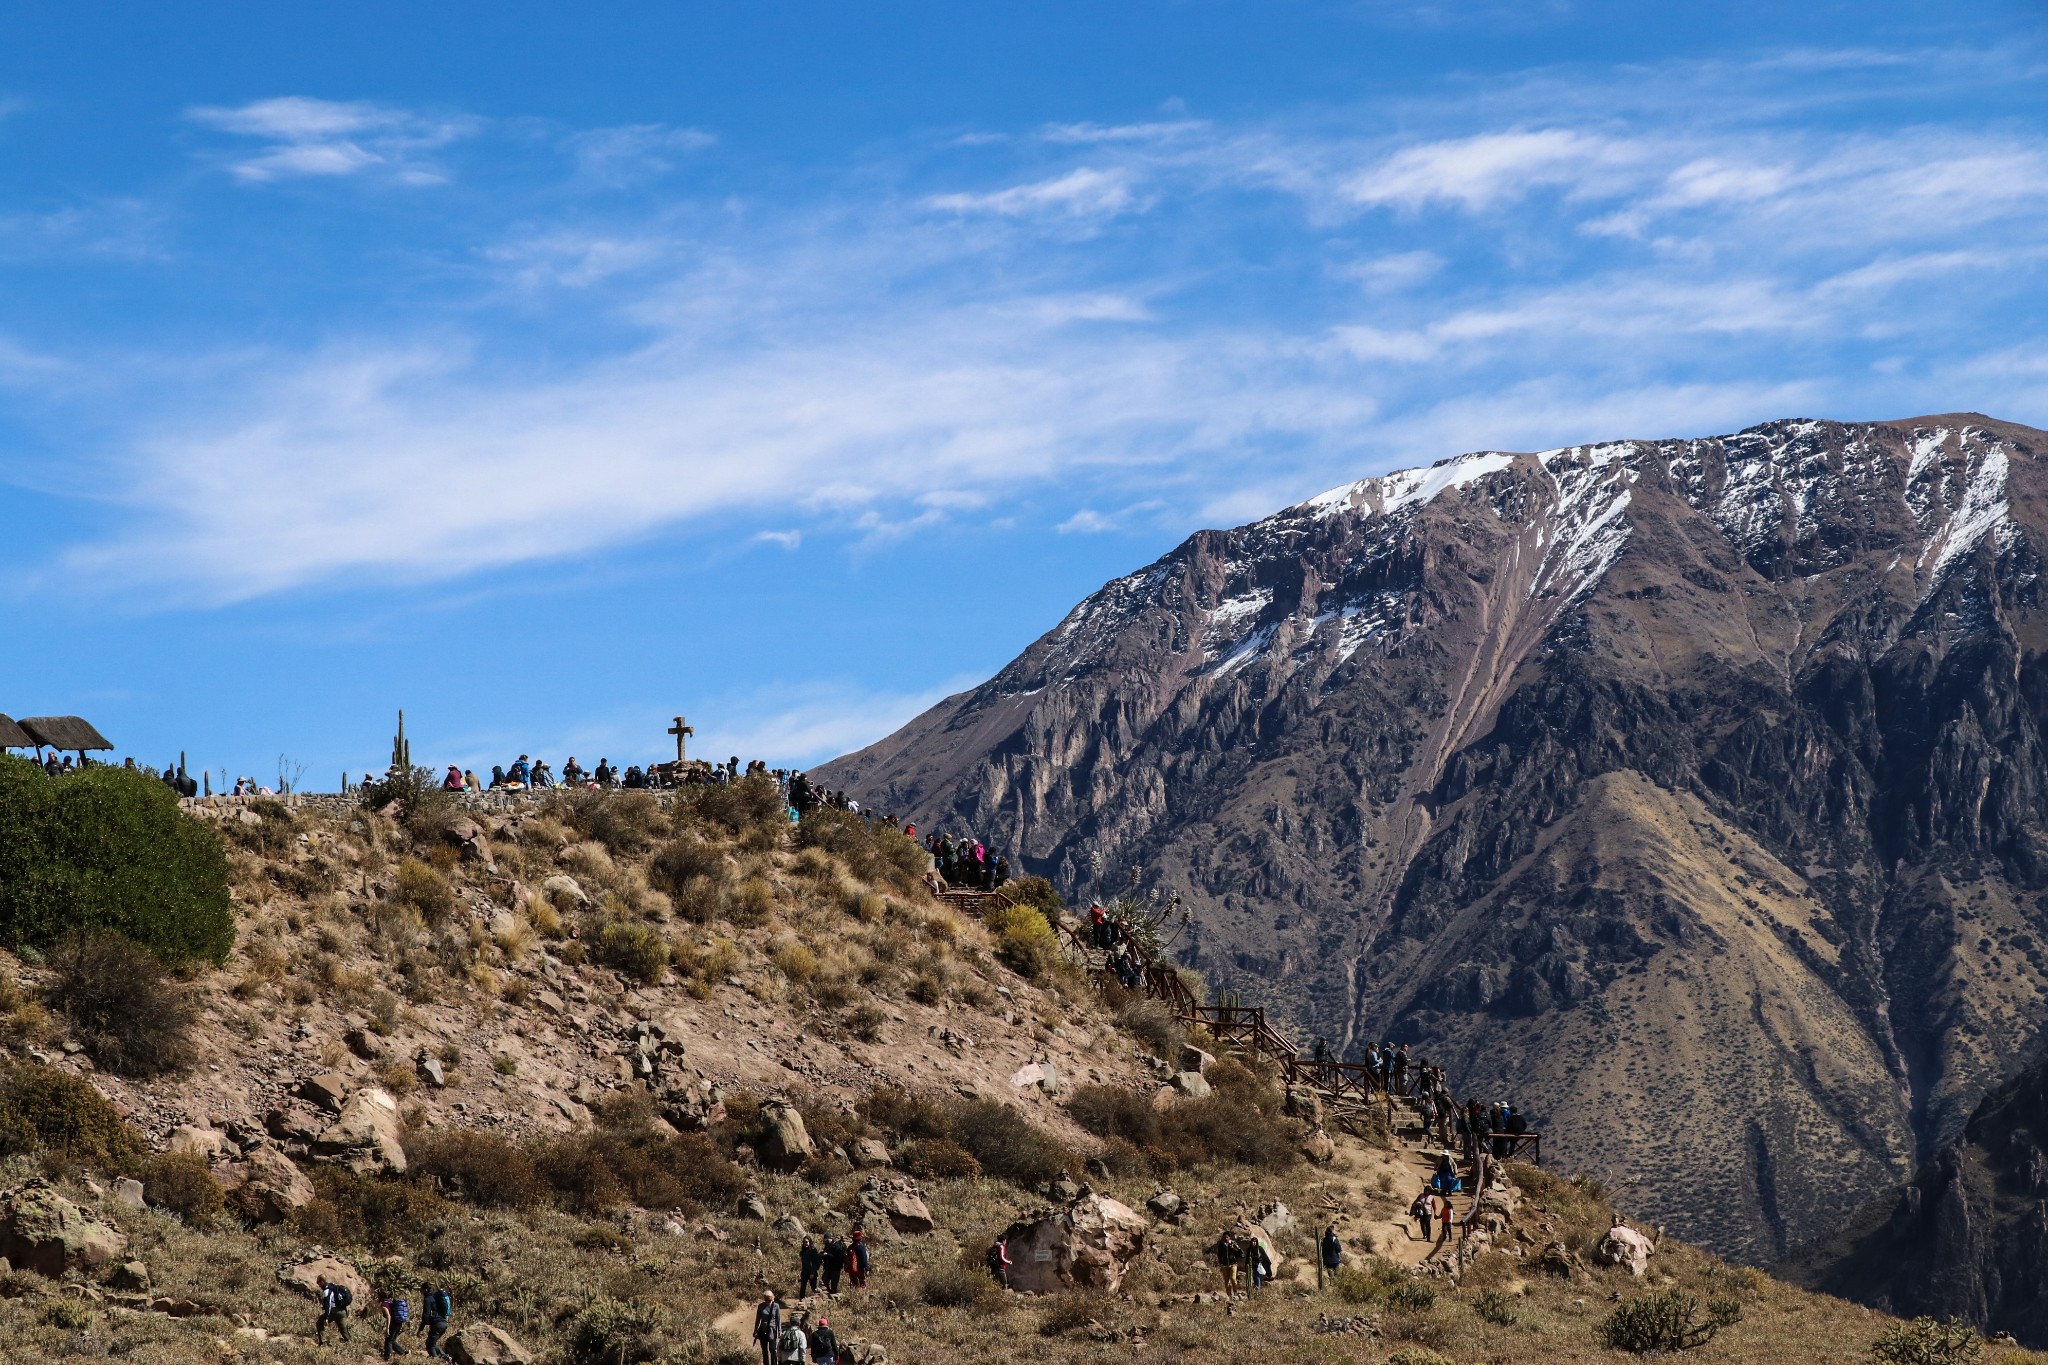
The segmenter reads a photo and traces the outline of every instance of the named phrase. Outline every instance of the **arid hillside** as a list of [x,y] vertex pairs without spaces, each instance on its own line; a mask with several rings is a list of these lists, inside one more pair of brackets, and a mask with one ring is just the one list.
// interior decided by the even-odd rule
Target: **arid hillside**
[[1482,1090],[1533,1105],[1563,1160],[1610,1181],[1636,1214],[1737,1258],[1765,1264],[1836,1227],[1959,1130],[1978,1101],[2041,1049],[2048,964],[2048,786],[2042,782],[2048,679],[2040,572],[2048,531],[2048,435],[1963,414],[1886,423],[1776,422],[1730,436],[1475,454],[1342,487],[1249,526],[1198,534],[1157,562],[1104,587],[993,679],[823,770],[823,780],[933,827],[972,832],[1059,882],[1086,890],[1138,867],[1151,889],[1182,894],[1197,920],[1184,960],[1215,981],[1284,1003],[1298,1026],[1351,1045],[1405,1039]]
[[[1261,1055],[1235,1055],[1146,1001],[1101,988],[1056,950],[1046,887],[969,917],[928,897],[908,841],[829,812],[792,831],[768,793],[743,788],[698,792],[672,806],[614,794],[485,809],[218,801],[197,810],[228,842],[233,944],[218,968],[192,963],[168,980],[120,943],[94,937],[0,959],[0,1250],[0,1354],[12,1360],[357,1362],[376,1359],[378,1300],[407,1296],[416,1319],[431,1285],[452,1295],[455,1359],[596,1365],[746,1365],[752,1306],[768,1288],[832,1324],[850,1365],[986,1352],[1060,1363],[1148,1349],[1190,1361],[1596,1362],[1685,1343],[1700,1362],[1857,1361],[1905,1328],[1866,1309],[1792,1288],[1655,1234],[1619,1228],[1597,1185],[1510,1163],[1455,1199],[1457,1233],[1422,1239],[1409,1212],[1436,1160],[1406,1103],[1347,1108],[1281,1085]],[[869,1239],[872,1282],[809,1294],[798,1282],[800,1238],[844,1238],[860,1227]],[[1264,1248],[1276,1274],[1258,1293],[1228,1299],[1212,1249],[1226,1230]],[[354,1287],[349,1336],[313,1341],[315,1275]],[[986,1248],[1006,1228],[1020,1265],[1052,1292],[1004,1292],[983,1268]],[[1318,1276],[1314,1245],[1325,1226],[1339,1238],[1342,1267]]]

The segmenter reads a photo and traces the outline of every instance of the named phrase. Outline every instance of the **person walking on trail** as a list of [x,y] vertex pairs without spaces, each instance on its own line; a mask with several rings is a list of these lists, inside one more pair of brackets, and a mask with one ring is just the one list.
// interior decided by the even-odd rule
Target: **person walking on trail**
[[773,1290],[765,1292],[754,1316],[753,1338],[758,1343],[763,1365],[776,1365],[775,1351],[781,1332],[781,1307]]
[[817,1290],[823,1265],[823,1257],[812,1237],[804,1236],[799,1251],[800,1273],[797,1297],[801,1299],[810,1298]]
[[425,1335],[425,1354],[430,1358],[448,1358],[440,1343],[448,1329],[452,1315],[452,1299],[446,1290],[428,1282],[422,1284],[423,1323]]
[[315,1278],[321,1310],[315,1329],[316,1345],[324,1345],[324,1333],[330,1321],[337,1326],[343,1343],[351,1340],[347,1316],[352,1303],[352,1291],[346,1286],[339,1283],[330,1283],[324,1275]]
[[845,1241],[835,1234],[826,1238],[822,1251],[822,1273],[824,1289],[828,1296],[836,1297],[839,1293],[841,1278],[846,1268],[848,1250]]
[[807,1365],[808,1351],[807,1335],[803,1329],[803,1315],[799,1312],[782,1327],[779,1338],[779,1358],[783,1365]]
[[1334,1224],[1326,1225],[1319,1244],[1319,1287],[1324,1275],[1333,1279],[1342,1262],[1343,1253],[1342,1244]]
[[1419,1228],[1420,1239],[1426,1243],[1432,1240],[1432,1221],[1435,1214],[1435,1195],[1431,1189],[1427,1188],[1419,1192],[1409,1209],[1409,1216],[1416,1221]]
[[1214,1247],[1226,1297],[1236,1297],[1239,1290],[1239,1269],[1244,1257],[1244,1250],[1233,1233],[1225,1231]]
[[1249,1289],[1255,1291],[1261,1288],[1270,1281],[1273,1273],[1273,1264],[1264,1239],[1255,1235],[1248,1239],[1246,1254],[1249,1276]]
[[863,1231],[855,1228],[846,1256],[846,1268],[850,1289],[860,1290],[865,1288],[871,1268],[870,1250]]
[[837,1365],[838,1345],[835,1334],[830,1326],[829,1320],[821,1317],[815,1330],[810,1335],[810,1348],[813,1365]]
[[387,1360],[396,1355],[403,1355],[407,1353],[398,1339],[410,1321],[410,1307],[406,1299],[395,1292],[380,1302],[385,1324],[385,1333],[382,1345],[382,1357]]
[[999,1237],[990,1245],[986,1258],[991,1277],[1000,1288],[1007,1290],[1011,1287],[1009,1275],[1012,1263],[1007,1253],[1006,1239]]

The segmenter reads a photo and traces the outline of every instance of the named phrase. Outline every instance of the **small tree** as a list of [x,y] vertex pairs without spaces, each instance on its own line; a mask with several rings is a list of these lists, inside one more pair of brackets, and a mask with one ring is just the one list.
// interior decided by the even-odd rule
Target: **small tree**
[[1969,1324],[1919,1317],[1908,1323],[1895,1324],[1882,1335],[1871,1349],[1871,1359],[1879,1365],[1958,1365],[1979,1356],[1981,1342],[1977,1333]]
[[1722,1329],[1741,1320],[1740,1304],[1731,1299],[1715,1299],[1709,1303],[1705,1321],[1699,1320],[1699,1300],[1675,1288],[1664,1292],[1628,1300],[1615,1309],[1600,1325],[1598,1332],[1609,1347],[1641,1355],[1653,1351],[1682,1351],[1705,1345]]

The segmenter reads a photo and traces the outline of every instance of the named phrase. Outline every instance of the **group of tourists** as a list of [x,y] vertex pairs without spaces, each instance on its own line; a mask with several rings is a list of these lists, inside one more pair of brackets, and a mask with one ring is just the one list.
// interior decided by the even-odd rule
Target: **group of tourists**
[[[841,1351],[828,1319],[820,1315],[813,1326],[809,1308],[800,1306],[787,1309],[773,1290],[765,1291],[755,1311],[753,1338],[760,1350],[762,1365],[835,1365]],[[865,1289],[872,1268],[871,1251],[863,1230],[856,1228],[848,1239],[830,1234],[821,1245],[813,1238],[805,1235],[798,1250],[798,1287],[796,1298],[800,1305],[820,1292],[835,1298],[840,1294],[842,1279],[850,1291]]]
[[[421,1284],[422,1331],[424,1335],[424,1353],[431,1358],[449,1359],[441,1344],[453,1317],[452,1298],[447,1289],[430,1279]],[[316,1293],[321,1311],[315,1325],[315,1345],[324,1345],[325,1331],[333,1324],[344,1343],[350,1340],[348,1315],[353,1306],[354,1294],[348,1286],[323,1275],[316,1277]],[[382,1337],[381,1353],[384,1359],[408,1353],[400,1339],[412,1324],[412,1307],[401,1289],[395,1288],[379,1300],[378,1308]]]
[[1226,1229],[1211,1249],[1221,1273],[1226,1296],[1237,1297],[1242,1291],[1247,1297],[1270,1281],[1274,1270],[1270,1249],[1265,1240],[1255,1233],[1239,1228]]
[[1088,930],[1092,944],[1105,955],[1104,964],[1124,989],[1134,991],[1142,987],[1147,964],[1145,952],[1135,937],[1129,920],[1123,913],[1106,910],[1099,901],[1091,904],[1088,914]]
[[[923,844],[934,860],[934,868],[945,885],[954,889],[988,891],[997,890],[1011,879],[1011,870],[1007,858],[996,854],[977,839],[964,835],[959,838],[935,831],[927,834]],[[913,825],[906,828],[906,834],[915,837]]]

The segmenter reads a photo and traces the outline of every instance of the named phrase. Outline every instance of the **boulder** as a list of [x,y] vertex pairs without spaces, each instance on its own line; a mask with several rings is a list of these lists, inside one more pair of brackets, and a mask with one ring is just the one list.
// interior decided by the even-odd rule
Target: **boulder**
[[447,1083],[445,1071],[442,1063],[438,1058],[426,1056],[419,1059],[416,1068],[420,1076],[431,1088],[438,1089],[445,1088]]
[[1285,1089],[1283,1104],[1283,1112],[1290,1116],[1304,1119],[1313,1126],[1320,1127],[1322,1122],[1322,1100],[1311,1087],[1292,1084]]
[[1198,1098],[1210,1095],[1213,1091],[1209,1083],[1199,1071],[1185,1070],[1174,1073],[1170,1083],[1175,1091],[1186,1097]]
[[316,1193],[311,1181],[288,1156],[273,1146],[264,1145],[253,1148],[243,1160],[231,1163],[216,1174],[228,1194],[229,1202],[244,1216],[261,1223],[282,1222],[294,1211],[312,1202]]
[[856,1141],[850,1151],[850,1163],[857,1168],[887,1167],[891,1165],[891,1158],[885,1143],[878,1139],[867,1138]]
[[298,1090],[299,1097],[338,1115],[344,1107],[348,1094],[348,1082],[339,1073],[329,1072],[313,1077],[302,1083]]
[[774,1219],[771,1229],[777,1236],[790,1241],[799,1240],[808,1234],[801,1221],[793,1216],[785,1214]]
[[131,1260],[116,1268],[109,1276],[107,1282],[111,1288],[126,1291],[145,1291],[151,1286],[151,1278],[146,1264],[138,1260]]
[[782,1100],[770,1100],[762,1106],[763,1129],[755,1144],[756,1154],[762,1165],[768,1169],[785,1173],[794,1172],[814,1155],[814,1148],[800,1115],[792,1105]]
[[323,1277],[330,1283],[338,1283],[349,1289],[352,1296],[352,1312],[366,1313],[375,1300],[370,1284],[352,1265],[333,1256],[320,1256],[284,1267],[277,1274],[281,1282],[304,1293],[309,1297],[317,1299],[319,1280]]
[[167,1141],[167,1152],[172,1155],[193,1156],[209,1162],[220,1155],[228,1144],[225,1135],[214,1129],[184,1124],[172,1130]]
[[1216,1062],[1213,1055],[1191,1044],[1184,1044],[1180,1050],[1177,1069],[1181,1071],[1190,1071],[1200,1074],[1204,1073]]
[[123,1233],[91,1217],[42,1179],[32,1179],[0,1196],[0,1255],[14,1268],[34,1271],[50,1278],[58,1278],[68,1271],[103,1267],[118,1260],[127,1249],[127,1238]]
[[1174,1190],[1166,1189],[1158,1192],[1146,1202],[1146,1210],[1161,1219],[1172,1219],[1178,1217],[1187,1207],[1186,1202]]
[[572,903],[578,908],[589,908],[590,897],[571,876],[559,873],[550,876],[543,881],[540,888],[541,894],[557,904]]
[[347,1166],[359,1174],[387,1173],[400,1174],[408,1167],[400,1137],[402,1126],[397,1100],[381,1087],[369,1087],[351,1096],[336,1121],[320,1134],[313,1145],[315,1156]]
[[1304,1140],[1300,1149],[1303,1156],[1313,1164],[1326,1165],[1334,1161],[1336,1154],[1335,1144],[1326,1131],[1319,1128],[1309,1134]]
[[927,1233],[934,1229],[935,1221],[927,1204],[918,1193],[908,1190],[901,1190],[893,1193],[884,1204],[881,1211],[895,1230],[906,1233]]
[[445,1341],[444,1346],[450,1357],[460,1365],[533,1365],[533,1356],[505,1331],[489,1324],[473,1323],[464,1326]]
[[1284,1203],[1273,1201],[1261,1208],[1257,1221],[1259,1227],[1272,1237],[1279,1237],[1292,1233],[1297,1228],[1294,1216]]
[[1041,1294],[1079,1290],[1116,1293],[1130,1264],[1145,1249],[1145,1221],[1133,1210],[1106,1195],[1088,1194],[1059,1209],[1039,1211],[1012,1224],[1003,1234],[1012,1261],[1011,1286],[1020,1292]]
[[139,1180],[132,1178],[122,1178],[114,1181],[111,1188],[110,1197],[114,1203],[138,1211],[145,1207],[145,1194],[143,1185]]
[[357,1027],[346,1031],[343,1036],[344,1045],[358,1058],[368,1061],[376,1061],[385,1054],[385,1045],[381,1037],[368,1029]]
[[769,1222],[771,1218],[769,1209],[759,1194],[750,1192],[741,1199],[738,1208],[738,1216],[750,1221]]
[[1624,1225],[1618,1224],[1611,1228],[1594,1252],[1594,1259],[1599,1264],[1624,1268],[1634,1277],[1642,1277],[1646,1272],[1653,1247],[1649,1239],[1641,1233]]

